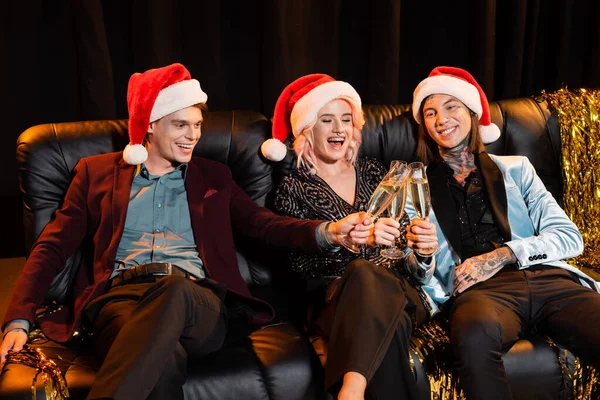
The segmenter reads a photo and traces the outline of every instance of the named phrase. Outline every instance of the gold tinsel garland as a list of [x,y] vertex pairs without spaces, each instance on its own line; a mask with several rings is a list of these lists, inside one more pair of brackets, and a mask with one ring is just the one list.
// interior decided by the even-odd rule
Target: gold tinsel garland
[[[432,400],[464,400],[465,398],[460,388],[457,375],[454,372],[454,359],[447,333],[447,321],[442,318],[437,318],[422,326],[413,332],[410,347],[413,353],[416,354],[426,374],[429,381]],[[414,361],[411,356],[410,360],[414,372]]]
[[[547,337],[546,340],[553,349],[557,355],[559,364],[563,377],[563,386],[562,390],[566,392],[571,391],[569,398],[580,400],[596,400],[600,399],[600,387],[599,383],[600,375],[593,366],[581,364],[580,359],[569,353],[568,349],[561,349],[551,338]],[[574,358],[574,362],[569,362],[569,358]],[[571,364],[574,367],[571,369]],[[570,385],[570,391],[568,385]]]
[[600,90],[580,89],[572,91],[562,89],[552,93],[541,93],[555,111],[560,125],[561,146],[564,186],[563,191],[564,207],[567,214],[578,227],[583,237],[585,248],[583,254],[575,259],[567,260],[572,264],[578,267],[588,267],[600,272],[600,119],[599,115],[600,105]]
[[32,395],[32,399],[35,400],[37,395],[36,384],[40,374],[44,379],[44,386],[46,399],[51,400],[61,400],[70,399],[69,394],[65,380],[60,370],[54,361],[45,356],[40,349],[26,343],[21,351],[17,352],[9,351],[5,364],[18,364],[28,366],[36,369],[36,373],[33,379],[31,389]]

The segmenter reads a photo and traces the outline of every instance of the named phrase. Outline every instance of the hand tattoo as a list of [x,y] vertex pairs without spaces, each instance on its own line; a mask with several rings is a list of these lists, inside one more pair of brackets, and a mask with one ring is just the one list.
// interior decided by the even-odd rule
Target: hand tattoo
[[491,252],[470,258],[460,265],[457,269],[454,280],[455,292],[461,293],[465,290],[479,282],[486,281],[498,272],[505,265],[516,262],[516,257],[509,247],[501,247]]
[[475,279],[479,280],[486,280],[496,273],[504,266],[516,261],[516,258],[509,247],[501,247],[492,252],[471,258],[469,261],[473,260],[472,267],[476,273]]

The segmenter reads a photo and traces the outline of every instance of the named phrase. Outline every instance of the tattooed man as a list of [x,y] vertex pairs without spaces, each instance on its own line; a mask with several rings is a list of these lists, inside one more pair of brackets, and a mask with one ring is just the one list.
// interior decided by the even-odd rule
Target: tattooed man
[[[459,379],[468,399],[511,399],[511,394],[501,356],[521,337],[535,329],[567,347],[587,363],[600,367],[600,284],[563,261],[582,253],[583,243],[580,233],[545,187],[526,157],[487,155],[482,144],[496,140],[500,134],[498,127],[491,123],[487,98],[469,72],[457,68],[437,67],[414,91],[413,113],[420,126],[418,154],[427,167],[432,210],[428,221],[437,226],[439,252],[431,264],[435,269],[432,278],[423,286],[435,307],[444,309],[450,321],[450,338],[455,354]],[[423,229],[412,224],[407,237],[418,249]],[[416,204],[424,199],[409,197],[407,201],[407,213],[414,218]]]

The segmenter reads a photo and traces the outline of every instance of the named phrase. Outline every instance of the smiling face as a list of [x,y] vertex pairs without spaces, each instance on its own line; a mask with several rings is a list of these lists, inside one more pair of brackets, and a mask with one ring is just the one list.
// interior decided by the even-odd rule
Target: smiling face
[[344,100],[338,99],[330,102],[319,110],[316,122],[312,129],[313,135],[313,148],[315,156],[319,161],[327,163],[334,163],[342,160],[346,160],[346,156],[354,130],[352,112],[351,106]]
[[147,136],[148,142],[147,146],[148,154],[148,158],[145,164],[149,171],[155,175],[161,175],[171,171],[180,164],[190,162],[193,150],[201,135],[201,124],[203,120],[201,108],[195,106],[191,106],[168,115],[150,124]]
[[469,135],[472,127],[471,112],[463,103],[451,95],[441,94],[435,94],[428,97],[423,104],[423,116],[424,124],[430,137],[443,149],[452,149],[464,142]]

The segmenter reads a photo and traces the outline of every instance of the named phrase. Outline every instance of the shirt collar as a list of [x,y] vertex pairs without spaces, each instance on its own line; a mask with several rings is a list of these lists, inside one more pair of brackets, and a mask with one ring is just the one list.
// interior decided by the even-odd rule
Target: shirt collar
[[[170,173],[165,174],[165,176],[175,172],[176,171],[181,171],[181,175],[184,180],[185,180],[187,173],[188,163],[183,163],[175,167],[174,171],[168,172]],[[144,163],[139,166],[139,169],[138,175],[146,179],[152,179],[148,170]]]

